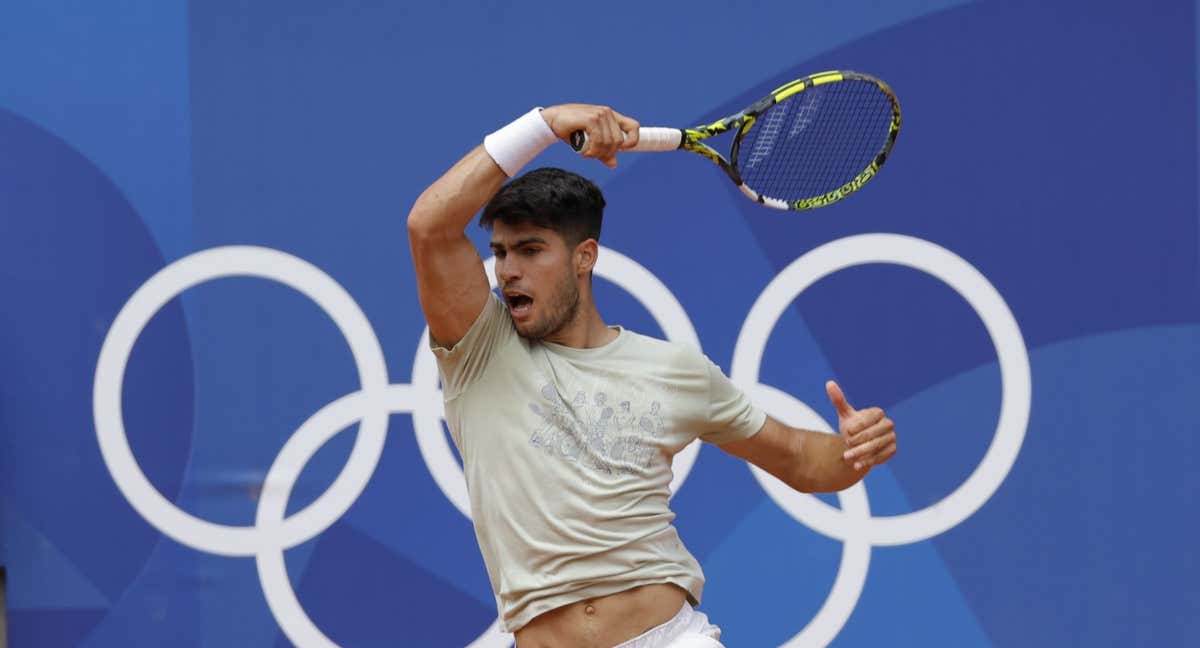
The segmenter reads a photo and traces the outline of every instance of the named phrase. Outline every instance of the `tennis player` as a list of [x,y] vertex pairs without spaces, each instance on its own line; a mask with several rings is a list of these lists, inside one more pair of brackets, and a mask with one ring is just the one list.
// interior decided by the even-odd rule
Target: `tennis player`
[[[615,168],[618,152],[637,143],[639,123],[607,107],[574,104],[534,110],[493,133],[422,193],[408,216],[408,231],[422,305],[440,370],[448,425],[463,462],[475,530],[505,630],[514,632],[518,648],[719,646],[720,630],[696,609],[705,581],[700,566],[679,539],[668,504],[672,456],[698,437],[762,468],[799,491],[828,493],[849,487],[897,452],[893,423],[878,408],[855,410],[832,380],[826,388],[839,416],[840,436],[790,428],[764,414],[700,351],[605,324],[593,301],[592,274],[597,258],[604,198],[592,181],[559,169],[537,169],[504,184],[549,145],[581,129],[588,135],[583,154]],[[480,224],[490,230],[499,296],[491,292],[480,256],[464,230],[481,208]]]

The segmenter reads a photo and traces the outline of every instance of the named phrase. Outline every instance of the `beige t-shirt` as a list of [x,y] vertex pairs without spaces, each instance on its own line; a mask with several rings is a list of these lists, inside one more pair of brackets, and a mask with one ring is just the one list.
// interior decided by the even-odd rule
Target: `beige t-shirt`
[[619,329],[617,339],[599,348],[583,349],[527,340],[517,335],[504,302],[494,293],[466,335],[452,350],[434,346],[442,378],[447,422],[463,461],[475,530],[505,629],[513,632],[542,613],[570,603],[653,583],[674,583],[687,591],[698,605],[705,580],[699,564],[678,539],[668,501],[672,456],[697,437],[716,444],[747,438],[761,429],[766,417],[698,350]]

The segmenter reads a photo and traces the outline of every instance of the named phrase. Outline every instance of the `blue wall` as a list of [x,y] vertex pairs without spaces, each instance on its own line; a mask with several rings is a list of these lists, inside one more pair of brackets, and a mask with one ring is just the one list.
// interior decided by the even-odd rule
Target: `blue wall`
[[[1194,638],[1200,617],[1194,538],[1200,427],[1192,414],[1200,379],[1200,276],[1197,4],[1188,1],[918,0],[764,3],[341,3],[271,0],[11,1],[0,4],[0,561],[8,571],[9,638],[13,646],[283,645],[323,638],[341,645],[502,646],[493,602],[439,418],[403,224],[408,207],[425,186],[487,133],[530,107],[572,100],[607,103],[647,124],[693,124],[723,116],[793,77],[836,67],[876,73],[898,91],[906,120],[888,167],[858,195],[829,208],[787,217],[746,202],[716,169],[688,155],[627,155],[613,172],[557,146],[537,161],[589,174],[609,201],[599,306],[609,322],[697,342],[775,415],[799,423],[813,412],[837,422],[821,385],[835,377],[853,402],[886,406],[902,438],[899,456],[840,497],[774,499],[744,464],[704,446],[673,501],[682,535],[709,577],[703,608],[724,630],[728,645],[1179,645]],[[742,329],[768,284],[783,312],[777,323]],[[614,263],[620,254],[663,282],[682,309],[667,309],[644,276]],[[797,267],[824,275],[798,295]]]

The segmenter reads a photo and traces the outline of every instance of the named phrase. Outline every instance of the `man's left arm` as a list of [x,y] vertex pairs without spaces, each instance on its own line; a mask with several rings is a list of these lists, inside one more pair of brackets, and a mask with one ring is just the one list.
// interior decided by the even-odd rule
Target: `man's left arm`
[[761,468],[800,492],[837,492],[855,484],[874,466],[888,461],[896,452],[896,437],[893,423],[879,407],[857,410],[849,405],[837,384],[830,380],[826,386],[828,394],[837,411],[839,420],[839,434],[835,435],[789,427],[769,417],[757,433],[747,439],[720,444],[720,448]]

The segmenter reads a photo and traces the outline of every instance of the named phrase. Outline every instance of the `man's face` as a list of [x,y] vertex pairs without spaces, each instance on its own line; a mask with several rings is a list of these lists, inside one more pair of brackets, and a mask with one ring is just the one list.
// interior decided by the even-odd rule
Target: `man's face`
[[538,340],[551,336],[573,320],[578,310],[579,296],[571,250],[558,232],[526,223],[512,226],[496,220],[493,225],[491,248],[496,258],[495,272],[499,287],[508,307],[517,331],[523,337]]

